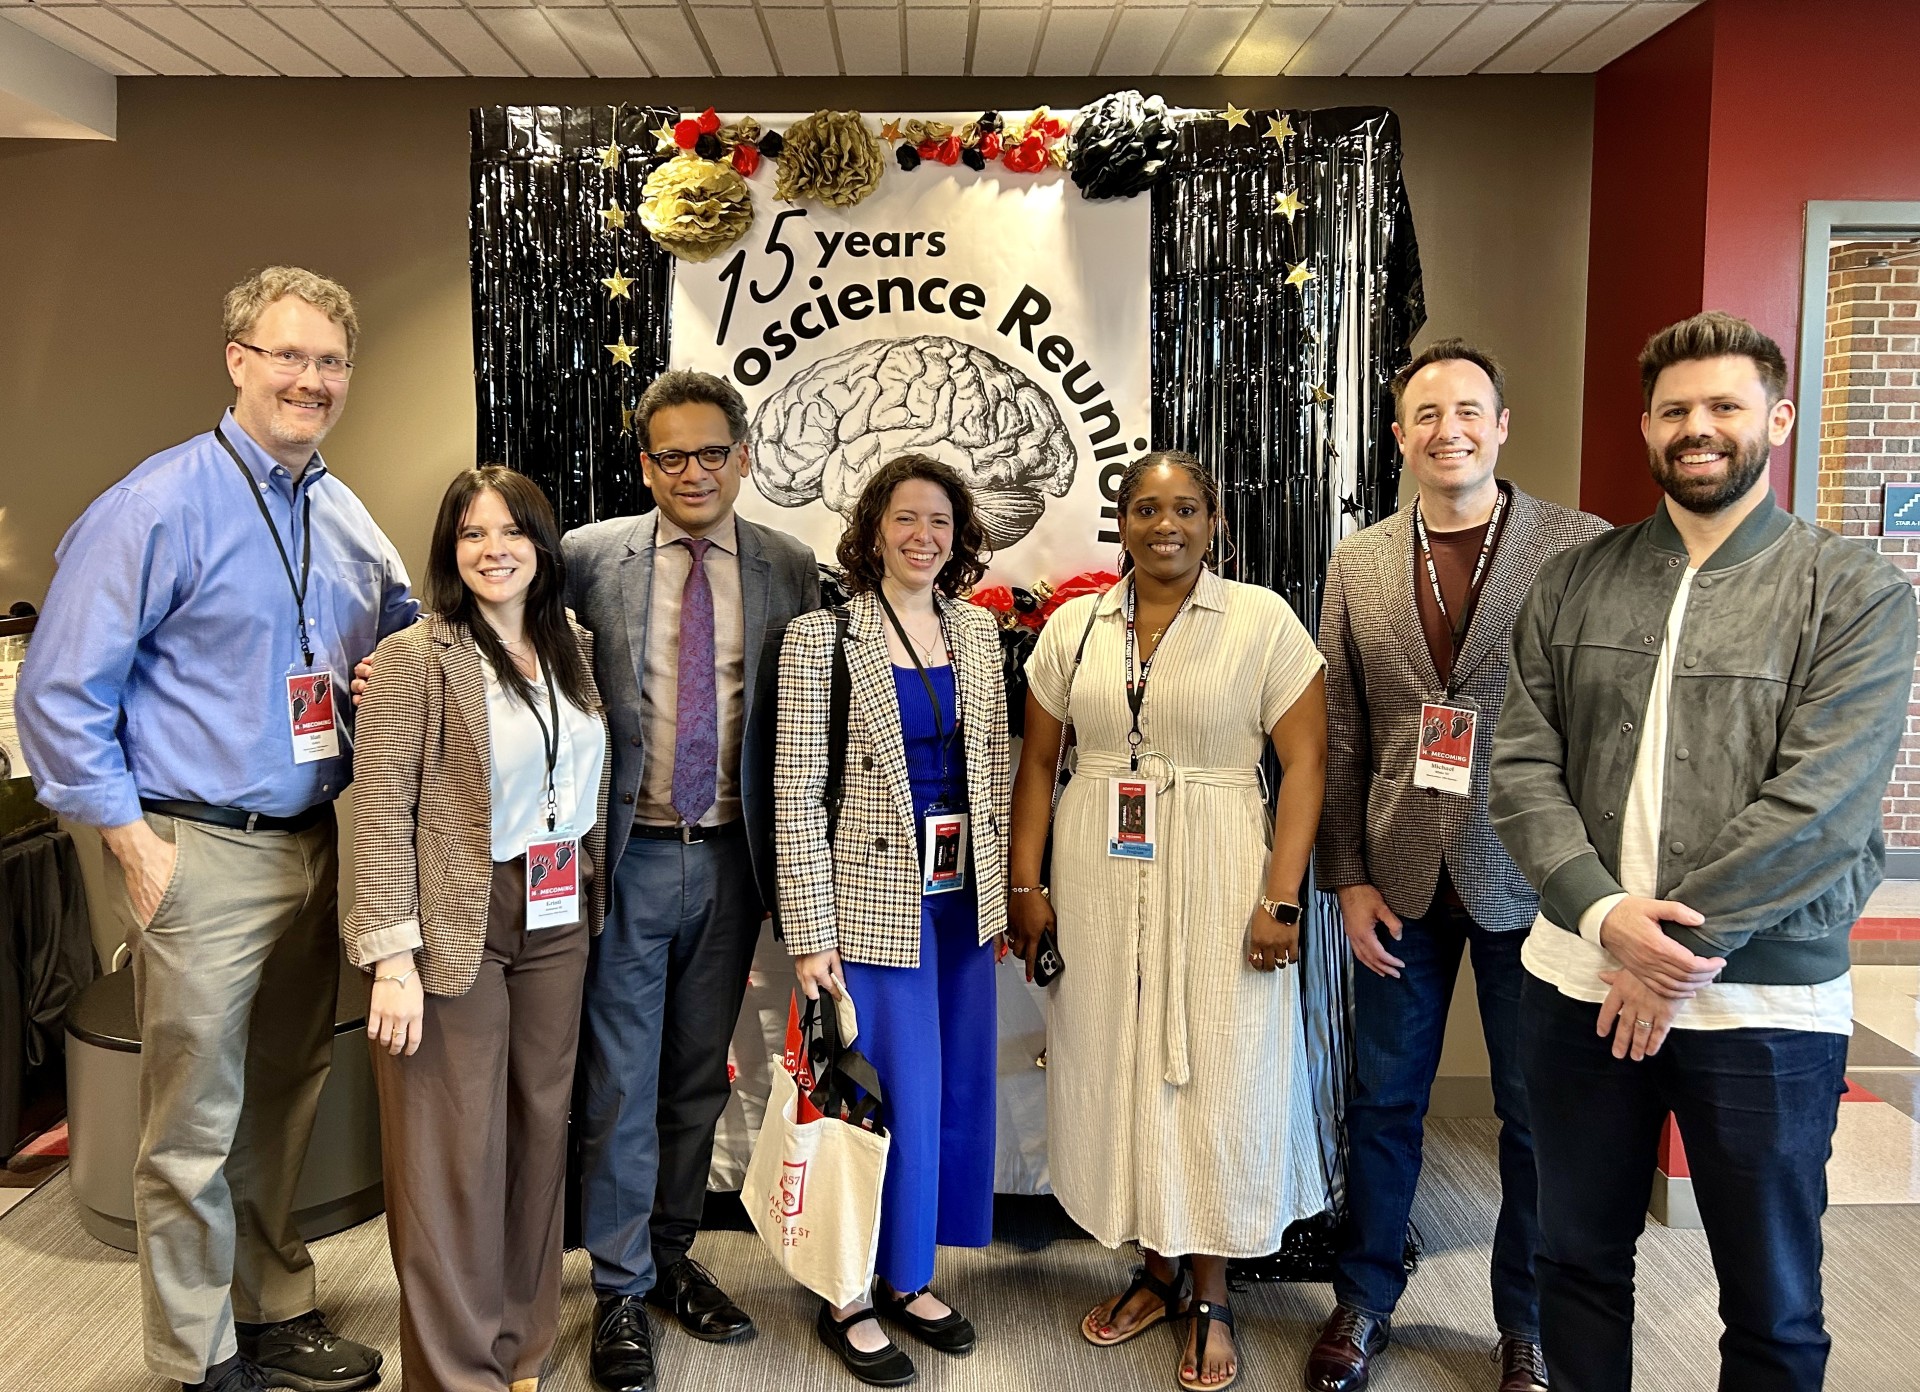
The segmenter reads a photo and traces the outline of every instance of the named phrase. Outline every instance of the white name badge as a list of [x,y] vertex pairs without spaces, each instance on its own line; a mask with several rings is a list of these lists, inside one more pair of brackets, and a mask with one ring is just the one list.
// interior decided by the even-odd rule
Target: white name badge
[[558,835],[546,839],[529,842],[526,852],[526,927],[530,931],[576,923],[580,918],[580,862],[578,837]]
[[286,698],[292,741],[293,761],[297,765],[338,757],[340,750],[340,736],[335,699],[334,681],[329,671],[286,676]]
[[968,812],[934,811],[924,815],[921,831],[923,854],[923,895],[945,894],[964,890],[967,882],[968,852],[970,821]]
[[1115,777],[1108,780],[1107,818],[1110,856],[1153,861],[1156,855],[1156,785],[1150,780],[1126,777]]
[[1415,787],[1430,788],[1460,796],[1467,796],[1471,793],[1472,765],[1477,714],[1474,709],[1437,703],[1425,703],[1422,708],[1420,741],[1413,779]]

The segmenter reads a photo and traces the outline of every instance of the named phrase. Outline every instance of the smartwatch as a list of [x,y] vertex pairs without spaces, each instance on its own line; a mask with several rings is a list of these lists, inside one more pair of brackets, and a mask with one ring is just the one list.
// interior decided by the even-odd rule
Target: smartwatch
[[1261,897],[1260,902],[1261,907],[1278,923],[1284,926],[1297,925],[1301,915],[1301,905]]

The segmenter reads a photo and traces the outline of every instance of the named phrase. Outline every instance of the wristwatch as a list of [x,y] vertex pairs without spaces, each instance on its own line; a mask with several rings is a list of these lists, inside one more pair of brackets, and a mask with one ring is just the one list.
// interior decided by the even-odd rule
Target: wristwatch
[[1278,923],[1284,926],[1297,925],[1301,914],[1301,905],[1261,897],[1260,902],[1261,907]]

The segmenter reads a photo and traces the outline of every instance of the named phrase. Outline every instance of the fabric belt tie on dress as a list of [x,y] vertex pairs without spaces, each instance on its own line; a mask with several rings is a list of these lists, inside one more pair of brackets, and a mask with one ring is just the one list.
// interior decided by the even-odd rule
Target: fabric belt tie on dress
[[1166,1052],[1165,1083],[1178,1087],[1190,1082],[1188,1042],[1188,993],[1192,988],[1187,953],[1187,923],[1182,907],[1190,857],[1166,858],[1172,833],[1178,829],[1180,800],[1176,794],[1182,786],[1260,789],[1260,780],[1256,767],[1190,767],[1177,765],[1156,751],[1144,750],[1139,770],[1131,769],[1126,755],[1091,752],[1078,757],[1074,766],[1075,776],[1151,779],[1161,791],[1156,816],[1159,855],[1155,863],[1163,868],[1160,880],[1168,944],[1168,975],[1165,1017]]

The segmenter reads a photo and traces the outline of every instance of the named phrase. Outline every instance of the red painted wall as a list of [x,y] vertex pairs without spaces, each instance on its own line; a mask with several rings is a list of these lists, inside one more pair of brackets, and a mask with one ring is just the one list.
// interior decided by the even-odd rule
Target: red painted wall
[[[1805,205],[1810,200],[1920,200],[1920,5],[1912,0],[1711,0],[1600,73],[1596,83],[1595,142],[1581,494],[1582,507],[1620,523],[1646,515],[1658,495],[1646,472],[1638,431],[1639,397],[1633,359],[1648,333],[1702,308],[1723,309],[1752,319],[1795,359],[1799,325]],[[1773,474],[1777,495],[1789,497],[1789,447],[1775,452]]]

